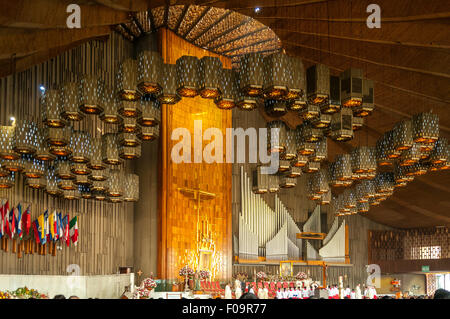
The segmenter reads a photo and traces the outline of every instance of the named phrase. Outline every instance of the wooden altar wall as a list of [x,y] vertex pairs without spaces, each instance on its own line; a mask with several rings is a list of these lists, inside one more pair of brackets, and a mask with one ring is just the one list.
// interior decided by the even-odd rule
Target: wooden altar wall
[[[181,267],[180,260],[185,254],[185,250],[195,248],[197,215],[196,202],[181,194],[177,188],[196,188],[216,194],[216,198],[201,203],[201,213],[207,215],[215,235],[216,250],[223,255],[223,267],[218,279],[230,278],[232,273],[231,186],[232,177],[231,164],[184,163],[176,164],[171,161],[171,148],[179,141],[171,141],[171,135],[173,130],[179,127],[187,128],[191,133],[193,149],[193,130],[194,120],[202,120],[203,131],[210,127],[220,128],[225,139],[225,130],[232,126],[232,112],[218,109],[212,100],[197,98],[184,98],[175,105],[163,105],[162,110],[160,175],[159,228],[158,255],[158,274],[160,278],[169,279],[176,278]],[[177,36],[167,29],[160,29],[158,35],[161,54],[165,63],[175,64],[177,59],[185,54],[199,57],[216,55],[193,45]],[[231,60],[218,55],[225,68],[231,68]],[[204,147],[209,142],[202,142]]]

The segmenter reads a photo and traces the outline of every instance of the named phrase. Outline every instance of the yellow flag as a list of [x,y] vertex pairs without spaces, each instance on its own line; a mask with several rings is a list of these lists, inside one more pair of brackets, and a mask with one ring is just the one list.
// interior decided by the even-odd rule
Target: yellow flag
[[49,224],[51,236],[52,240],[53,239],[55,238],[55,231],[54,227],[55,215],[54,217],[55,213],[54,211],[53,213],[49,215]]
[[45,237],[44,224],[44,214],[43,214],[38,217],[38,222],[41,234],[41,238],[44,238]]

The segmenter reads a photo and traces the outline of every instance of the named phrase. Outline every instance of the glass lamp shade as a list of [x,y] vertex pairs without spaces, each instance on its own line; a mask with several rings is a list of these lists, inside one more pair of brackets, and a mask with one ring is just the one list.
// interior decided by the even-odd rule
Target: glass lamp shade
[[264,174],[262,172],[262,166],[257,166],[256,168],[252,170],[252,189],[253,193],[258,194],[263,194],[268,192],[268,176],[270,175]]
[[60,91],[55,89],[48,89],[40,96],[40,105],[43,112],[43,123],[49,127],[63,127],[66,125],[66,121],[61,117],[62,109],[62,105],[60,97]]
[[360,213],[365,213],[369,211],[370,207],[369,203],[367,202],[362,202],[364,203],[358,202],[357,207],[357,212]]
[[69,200],[78,200],[82,197],[81,196],[80,192],[78,188],[71,190],[64,190],[63,193],[63,198]]
[[94,181],[105,181],[108,179],[109,173],[109,169],[107,168],[103,169],[94,169],[92,170],[90,175],[89,176],[90,179]]
[[102,201],[106,200],[106,196],[107,197],[105,193],[103,192],[95,191],[94,193],[93,191],[93,196],[96,200],[101,201]]
[[321,195],[326,193],[330,190],[329,185],[328,174],[326,170],[325,169],[321,169],[316,172],[312,174],[311,174],[310,178],[312,179],[312,191],[317,194]]
[[105,164],[114,165],[118,165],[122,163],[122,161],[119,155],[118,142],[118,134],[116,133],[107,133],[102,136],[102,160]]
[[0,177],[0,189],[7,189],[12,187],[13,186],[14,186],[15,181],[15,177],[14,173],[10,173],[12,174],[4,177]]
[[334,172],[336,179],[343,181],[350,180],[352,176],[351,158],[350,154],[339,154],[338,156],[337,154],[335,161]]
[[389,193],[393,191],[394,189],[395,181],[394,177],[394,173],[390,172],[381,172],[376,175],[376,176],[374,180],[375,182],[375,187],[376,193],[380,194],[381,193]]
[[27,186],[33,189],[45,189],[46,187],[46,178],[44,177],[37,177],[35,178],[26,178],[25,183]]
[[3,167],[3,163],[1,163],[5,160],[1,160],[0,163],[0,177],[4,177],[9,176],[11,172],[4,169]]
[[294,111],[298,111],[300,112],[304,109],[305,109],[307,105],[306,101],[302,98],[297,98],[299,99],[290,100],[287,102],[287,106],[288,110]]
[[60,93],[60,100],[62,105],[61,116],[65,119],[69,121],[79,121],[84,118],[84,114],[80,111],[78,103],[79,103],[78,99],[79,89],[79,84],[75,82],[67,82],[63,84]]
[[324,161],[327,157],[328,152],[327,151],[327,139],[325,138],[313,144],[314,146],[314,153],[309,157],[309,161],[316,162],[320,162]]
[[127,174],[125,178],[125,180],[123,200],[129,202],[134,202],[139,200],[139,176],[135,174]]
[[100,119],[107,124],[119,124],[122,122],[122,118],[119,116],[118,109],[118,105],[119,103],[114,92],[114,89],[108,86],[105,86],[104,91],[103,98],[103,102],[102,104],[104,109],[100,115]]
[[353,109],[354,116],[361,117],[365,117],[371,115],[375,107],[374,104],[374,85],[372,80],[367,79],[363,79],[362,86],[363,93],[362,96],[362,101],[361,105],[357,106],[356,105]]
[[14,145],[13,147],[14,151],[20,154],[34,154],[36,151],[38,146],[37,143],[38,128],[36,123],[29,121],[19,120],[16,125],[14,131]]
[[108,193],[107,191],[108,196],[113,197],[121,197],[124,193],[124,175],[122,171],[116,170],[111,170],[110,172],[110,176],[108,180]]
[[141,109],[142,113],[138,119],[138,123],[142,126],[149,126],[149,127],[158,125],[160,123],[161,119],[161,109],[159,101],[157,100],[146,97],[143,97],[140,102],[141,104]]
[[68,190],[74,190],[77,188],[75,184],[74,184],[72,180],[65,179],[62,179],[58,180],[58,186],[63,192],[63,193]]
[[90,186],[86,185],[80,185],[79,184],[78,189],[80,193],[82,198],[85,199],[89,199],[93,198],[92,192],[91,191]]
[[55,171],[55,175],[58,179],[67,180],[65,179],[70,180],[75,178],[74,174],[71,171],[71,167],[70,162],[66,160],[59,159],[55,161],[55,165],[54,167]]
[[363,73],[361,69],[351,68],[341,73],[340,77],[341,83],[341,98],[342,106],[347,107],[357,107],[362,105],[363,91]]
[[265,109],[266,114],[270,116],[271,117],[280,117],[286,114],[287,112],[287,108],[286,103],[285,101],[269,99],[266,99],[264,103]]
[[46,132],[44,128],[39,128],[39,133],[37,137],[38,141],[38,147],[36,152],[34,155],[35,159],[47,162],[49,162],[53,161],[56,157],[54,154],[50,153],[48,145],[46,141],[45,136]]
[[413,137],[414,142],[419,143],[434,143],[438,139],[439,135],[439,118],[437,114],[429,113],[421,113],[415,115],[412,117]]
[[333,114],[331,122],[331,131],[330,136],[333,140],[338,141],[348,141],[352,139],[354,135],[352,121],[353,123],[353,115],[351,109],[347,108],[343,108],[338,112]]
[[2,160],[2,168],[7,171],[10,172],[21,172],[25,167],[25,161],[21,158],[17,158],[19,159],[11,160]]
[[387,151],[389,146],[387,145],[389,142],[387,138],[385,133],[376,143],[376,158],[378,166],[391,166],[392,164],[392,159],[388,157]]
[[135,118],[140,117],[141,113],[141,106],[140,101],[137,101],[121,100],[117,102],[118,106],[118,110],[119,114],[126,118]]
[[317,199],[318,204],[321,205],[327,205],[331,203],[331,196],[332,196],[331,192],[328,192],[321,195],[320,199]]
[[384,133],[384,138],[386,142],[385,151],[386,154],[389,159],[396,159],[400,157],[401,153],[401,152],[396,150],[394,146],[394,131],[392,130]]
[[45,169],[44,162],[39,160],[34,159],[34,158],[29,155],[24,155],[24,168],[22,172],[25,177],[30,178],[37,178],[42,177],[45,173]]
[[296,131],[286,127],[286,140],[285,149],[283,153],[281,154],[280,158],[282,159],[291,161],[295,159],[297,155],[297,148]]
[[375,148],[367,146],[361,146],[354,148],[351,152],[351,165],[352,173],[357,175],[367,173],[375,172],[377,167],[376,159],[375,154]]
[[301,128],[302,132],[301,135],[303,140],[310,143],[315,143],[323,139],[323,132],[319,129],[315,128],[311,125],[308,123],[304,123]]
[[181,98],[177,91],[177,66],[172,64],[164,64],[163,67],[162,80],[162,84],[163,90],[158,96],[158,100],[163,104],[175,104],[179,102]]
[[263,92],[264,78],[264,56],[260,53],[250,53],[243,55],[240,61],[240,68],[241,68],[239,80],[239,90],[244,96],[255,97],[261,96]]
[[200,63],[198,58],[194,56],[183,56],[176,60],[177,80],[177,91],[180,96],[185,97],[196,97],[199,93],[199,69],[200,69],[199,65]]
[[281,121],[276,120],[268,123],[267,125],[268,149],[269,153],[275,153],[273,152],[283,153],[286,149],[287,132],[285,123]]
[[301,154],[297,155],[296,159],[293,160],[291,164],[291,166],[296,167],[302,167],[306,165],[308,161],[308,157],[304,155],[299,155]]
[[343,197],[343,199],[344,207],[349,209],[356,208],[357,204],[357,201],[355,193],[353,190],[354,189],[345,189],[343,193],[341,194]]
[[149,94],[157,95],[161,93],[162,89],[161,82],[162,84],[163,61],[161,56],[158,52],[154,51],[141,51],[138,56],[138,88],[140,92],[144,95]]
[[214,99],[221,95],[220,87],[220,80],[224,75],[222,67],[222,63],[219,58],[215,57],[205,56],[199,60],[199,93],[202,98],[210,99]]
[[268,175],[268,179],[269,187],[268,186],[269,193],[274,193],[278,192],[280,188],[279,185],[279,176],[274,174],[270,174],[272,175]]
[[285,172],[289,170],[290,170],[290,162],[287,160],[281,160],[279,161],[278,172],[281,173]]
[[311,156],[314,154],[315,150],[315,143],[307,142],[302,138],[298,139],[297,140],[297,148],[298,156]]
[[287,100],[300,100],[304,101],[304,99],[306,88],[306,75],[303,64],[301,59],[297,57],[289,57],[290,61],[291,71],[291,75],[288,79],[287,89],[287,93],[284,98]]
[[280,52],[276,52],[269,55],[264,58],[264,83],[263,87],[264,97],[268,99],[279,99],[283,98],[287,95],[288,91],[288,85],[292,76],[291,69],[292,71],[292,66],[291,59],[287,55]]
[[321,107],[321,113],[326,114],[333,114],[340,111],[341,105],[341,95],[340,78],[337,76],[330,76],[330,93],[329,98],[327,102],[322,104]]
[[71,163],[70,166],[70,172],[76,175],[88,175],[92,172],[91,171],[86,164],[87,163]]
[[133,133],[119,133],[118,136],[118,141],[121,146],[134,147],[136,147],[141,144],[141,140]]
[[92,75],[83,76],[79,82],[79,99],[78,104],[81,111],[87,114],[94,114],[98,115],[103,111],[103,107],[102,103],[103,101],[104,87],[104,83],[98,76]]
[[402,166],[408,166],[412,165],[416,163],[420,160],[421,155],[420,144],[414,142],[410,148],[402,152],[401,156],[399,159],[399,165]]
[[123,202],[123,198],[121,197],[107,197],[107,201],[111,203],[119,203]]
[[352,127],[353,131],[357,131],[361,129],[363,127],[364,123],[364,118],[360,117],[355,117],[355,115],[352,119]]
[[433,150],[431,151],[430,156],[430,162],[434,165],[440,165],[446,163],[449,159],[449,149],[448,140],[444,137],[440,137],[437,141]]
[[48,127],[50,128],[44,128],[44,132],[45,140],[49,146],[65,146],[69,143],[72,130],[70,127],[60,128],[54,128]]
[[68,157],[72,162],[79,163],[88,163],[92,156],[92,151],[91,136],[89,133],[81,131],[73,131],[70,138],[70,147],[72,150],[72,154]]
[[363,183],[358,183],[355,187],[355,192],[356,198],[358,203],[361,203],[368,202],[368,197],[366,197],[366,191],[365,187]]
[[121,64],[118,71],[116,80],[117,88],[117,96],[119,100],[134,101],[140,98],[141,94],[137,89],[138,75],[138,64],[136,60],[129,58],[125,58]]
[[306,187],[306,195],[309,200],[319,200],[321,196],[321,195],[316,193],[313,189],[314,186],[313,185],[314,181],[311,175],[310,175],[307,180]]
[[236,105],[235,101],[237,96],[238,87],[237,89],[238,82],[237,75],[235,71],[230,69],[223,69],[221,78],[219,78],[219,86],[221,94],[215,98],[214,102],[218,108],[223,109],[233,109]]
[[295,187],[297,183],[297,179],[296,178],[292,178],[288,176],[280,176],[280,187],[283,188],[291,188]]
[[141,154],[141,145],[138,145],[134,147],[125,146],[121,145],[120,147],[119,145],[119,156],[123,159],[128,160],[132,160],[140,158]]
[[316,128],[320,128],[320,129],[329,127],[331,124],[331,120],[332,116],[328,114],[324,114],[320,113],[321,114],[317,117],[312,118],[311,121],[312,126]]
[[291,166],[288,170],[284,172],[284,175],[291,178],[296,178],[302,175],[302,171],[301,167],[296,167],[291,165]]
[[58,186],[58,181],[57,176],[56,176],[54,167],[48,167],[46,171],[46,183],[47,181],[46,190],[47,194],[54,196],[60,196],[62,193],[61,189]]
[[90,187],[91,190],[94,191],[102,192],[106,192],[108,189],[107,181],[93,181],[91,186]]
[[320,168],[320,162],[310,162],[308,161],[306,165],[303,168],[302,166],[302,171],[305,173],[312,173],[317,172]]
[[119,132],[130,133],[138,133],[139,129],[139,127],[137,123],[137,119],[136,118],[128,117],[124,117],[122,122],[119,127]]
[[90,161],[87,166],[93,170],[102,170],[106,169],[106,165],[103,161],[102,150],[102,139],[100,138],[94,138],[91,140],[92,148],[92,156]]
[[402,183],[411,181],[411,177],[406,175],[407,170],[408,169],[404,167],[397,164],[395,164],[394,167],[394,179],[396,183]]
[[329,99],[330,91],[330,75],[329,68],[322,64],[318,64],[312,66],[308,68],[306,74],[307,84],[307,88],[308,104],[319,106],[323,104],[327,104]]
[[137,135],[142,141],[151,141],[157,139],[159,136],[159,126],[155,126],[151,127],[141,127]]
[[257,98],[249,96],[245,96],[240,93],[239,92],[236,100],[236,104],[241,110],[250,111],[256,109],[258,106],[258,102]]
[[72,150],[68,145],[64,146],[55,146],[51,145],[49,150],[51,154],[58,156],[65,157],[70,156],[72,152]]
[[311,121],[314,119],[319,117],[320,115],[320,107],[317,105],[311,104],[307,104],[306,107],[301,110],[300,109],[299,115],[306,121]]
[[14,144],[14,126],[0,126],[0,157],[1,159],[10,160],[15,160],[19,158],[20,156],[19,154],[15,152],[13,148]]
[[92,182],[88,177],[87,175],[76,175],[75,180],[72,182],[76,185],[81,186],[79,185],[85,186],[89,186],[93,183]]

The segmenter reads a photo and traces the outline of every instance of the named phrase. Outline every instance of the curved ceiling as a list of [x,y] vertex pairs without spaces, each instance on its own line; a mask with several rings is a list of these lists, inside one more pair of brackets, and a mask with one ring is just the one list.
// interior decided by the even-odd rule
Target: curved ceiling
[[[233,58],[233,62],[238,63],[240,53],[250,50],[273,52],[281,47],[288,54],[302,57],[306,68],[318,62],[329,66],[332,74],[337,74],[350,67],[362,68],[366,77],[375,81],[375,111],[352,141],[343,143],[329,143],[329,152],[332,160],[335,154],[350,151],[352,147],[362,144],[374,145],[377,139],[397,122],[419,112],[431,110],[440,116],[440,134],[450,139],[450,2],[443,0],[416,0],[413,5],[407,0],[377,0],[382,15],[381,29],[368,29],[366,7],[373,2],[364,0],[199,0],[195,1],[179,0],[85,0],[77,1],[69,0],[53,1],[49,0],[15,1],[0,0],[2,7],[0,14],[0,76],[27,69],[86,41],[107,36],[113,28],[130,39],[143,33],[165,25],[192,42]],[[378,222],[396,227],[409,228],[442,225],[450,225],[450,187],[450,171],[439,171],[419,177],[403,189],[396,189],[394,195],[377,207],[371,209],[367,216]],[[71,3],[78,3],[81,8],[83,29],[66,29],[66,6]],[[284,119],[293,126],[298,122],[297,116],[291,112]]]

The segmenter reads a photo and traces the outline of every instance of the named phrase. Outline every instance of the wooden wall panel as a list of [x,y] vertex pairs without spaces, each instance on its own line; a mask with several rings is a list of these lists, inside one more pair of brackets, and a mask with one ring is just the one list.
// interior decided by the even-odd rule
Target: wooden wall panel
[[[186,250],[195,250],[196,240],[197,212],[196,202],[190,199],[179,192],[177,188],[195,188],[216,194],[214,199],[202,202],[200,207],[201,215],[207,218],[212,227],[217,252],[222,254],[222,268],[218,275],[218,279],[231,278],[231,164],[221,163],[184,163],[176,164],[170,159],[172,147],[179,141],[171,141],[172,130],[179,127],[188,128],[193,139],[193,130],[194,120],[202,120],[203,131],[211,126],[220,129],[225,138],[225,129],[231,127],[231,112],[218,109],[212,101],[197,97],[195,98],[184,98],[175,105],[164,105],[162,112],[162,153],[161,172],[162,176],[160,210],[159,277],[172,280],[178,276],[178,270],[185,265],[181,262],[185,255]],[[160,29],[159,34],[163,59],[165,63],[175,64],[177,59],[184,55],[201,56],[217,56],[185,41],[166,29]],[[231,68],[231,61],[226,58],[220,57],[225,68]],[[203,142],[203,147],[209,143]]]
[[[118,266],[133,266],[133,203],[114,204],[84,199],[73,201],[50,197],[42,191],[33,190],[25,186],[23,177],[19,175],[13,188],[0,191],[0,198],[9,200],[10,205],[22,204],[24,209],[30,204],[32,221],[47,209],[60,211],[72,217],[78,216],[79,240],[77,247],[62,245],[62,250],[58,250],[53,258],[47,251],[46,255],[24,254],[19,260],[18,255],[11,252],[11,241],[9,241],[9,252],[1,250],[0,273],[8,274],[65,275],[67,266],[74,263],[80,266],[81,275],[113,274],[118,272]],[[113,32],[106,41],[92,41],[77,47],[46,62],[19,73],[0,79],[0,125],[9,125],[9,117],[14,116],[18,119],[41,121],[42,110],[39,105],[40,85],[48,88],[62,83],[69,72],[79,75],[96,73],[101,75],[107,84],[112,86],[119,63],[126,57],[132,57],[133,51],[132,44]],[[97,117],[88,116],[82,122],[74,125],[75,128],[89,131],[93,136],[99,136],[103,132],[113,131],[115,127],[104,125]],[[129,164],[125,164],[125,170],[129,172],[133,169]]]

